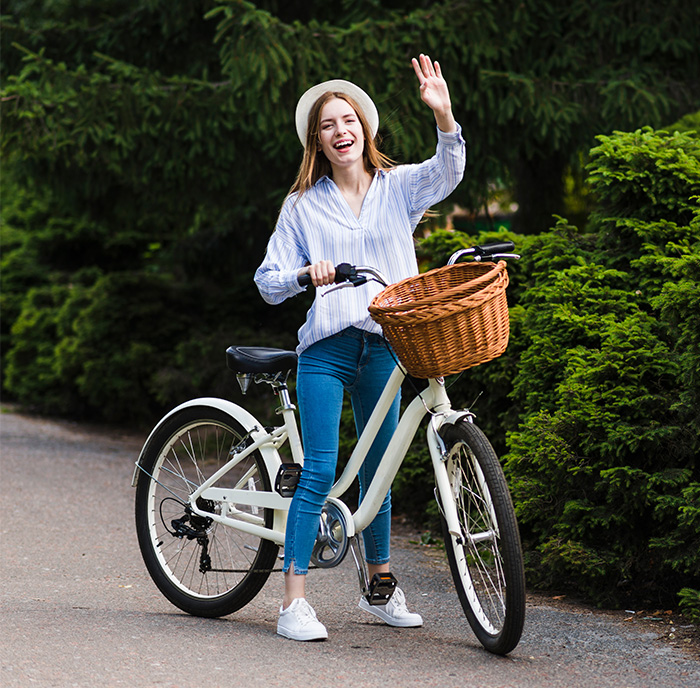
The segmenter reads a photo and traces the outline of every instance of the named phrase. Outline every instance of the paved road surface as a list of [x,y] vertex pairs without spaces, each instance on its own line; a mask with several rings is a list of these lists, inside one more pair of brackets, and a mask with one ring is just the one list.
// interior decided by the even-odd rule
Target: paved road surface
[[235,615],[216,621],[185,616],[165,600],[150,581],[141,560],[133,528],[131,473],[142,440],[16,414],[7,409],[0,417],[2,460],[0,465],[3,505],[0,558],[0,686],[7,688],[34,686],[98,686],[317,687],[568,688],[579,686],[621,688],[699,688],[700,662],[688,647],[676,647],[658,638],[671,632],[664,626],[625,622],[625,613],[606,614],[557,604],[542,597],[530,598],[524,637],[509,658],[494,657],[481,649],[462,616],[443,556],[403,535],[394,537],[393,564],[412,605],[426,620],[424,628],[401,630],[384,626],[359,612],[356,574],[349,559],[336,569],[311,572],[309,583],[310,599],[331,633],[328,643],[301,644],[282,639],[274,634],[282,584],[281,573],[274,574],[256,600]]

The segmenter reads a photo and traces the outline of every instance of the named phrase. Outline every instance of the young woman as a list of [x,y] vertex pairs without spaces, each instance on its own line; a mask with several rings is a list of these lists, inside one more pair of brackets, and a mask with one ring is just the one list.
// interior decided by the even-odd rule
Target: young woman
[[[326,285],[332,284],[338,263],[374,266],[393,283],[418,273],[412,234],[427,208],[449,196],[462,178],[465,162],[465,144],[452,113],[448,88],[438,63],[423,55],[411,61],[420,85],[420,97],[433,111],[439,132],[436,156],[420,164],[395,166],[377,150],[375,139],[379,120],[376,107],[367,94],[349,81],[333,80],[312,87],[301,97],[296,110],[296,130],[305,149],[298,177],[282,207],[263,262],[254,278],[265,301],[274,305],[303,291],[297,277],[307,273],[318,292],[299,333],[297,387],[304,451],[304,467],[288,516],[284,553],[285,589],[277,633],[295,640],[327,639],[327,631],[305,598],[305,581],[322,507],[334,482],[338,450],[340,416],[344,391],[350,392],[357,433],[361,432],[396,364],[377,326],[368,315],[368,305],[380,288],[376,285],[337,290],[322,297]],[[391,500],[388,494],[377,516],[363,534],[369,576],[389,571]],[[399,420],[398,395],[359,473],[361,500]],[[359,607],[396,627],[422,626],[422,617],[407,610],[404,593],[398,587],[387,606],[370,606],[363,597]]]

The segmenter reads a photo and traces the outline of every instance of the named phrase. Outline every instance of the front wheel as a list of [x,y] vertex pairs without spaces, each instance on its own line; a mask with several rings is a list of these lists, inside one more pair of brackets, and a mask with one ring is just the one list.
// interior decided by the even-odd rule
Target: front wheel
[[469,623],[478,639],[487,650],[496,654],[507,654],[518,644],[523,630],[525,611],[525,580],[521,545],[517,522],[506,481],[497,456],[483,432],[472,423],[464,421],[453,425],[446,425],[439,431],[448,453],[447,468],[452,495],[441,497],[454,499],[459,519],[460,535],[450,533],[443,518],[443,525],[448,561],[461,604]]
[[[205,406],[194,406],[175,412],[151,437],[141,459],[135,502],[136,529],[141,553],[151,577],[164,596],[182,610],[195,616],[218,617],[232,613],[251,601],[262,588],[275,564],[279,547],[274,543],[220,524],[208,517],[196,514],[189,506],[189,496],[209,477],[228,462],[234,449],[245,442],[246,431],[232,416],[216,408]],[[270,491],[270,479],[260,452],[253,452],[218,480],[216,487]],[[271,528],[274,515],[271,509],[253,506],[236,505],[236,517]],[[196,506],[201,511],[220,514],[223,505],[199,498]]]

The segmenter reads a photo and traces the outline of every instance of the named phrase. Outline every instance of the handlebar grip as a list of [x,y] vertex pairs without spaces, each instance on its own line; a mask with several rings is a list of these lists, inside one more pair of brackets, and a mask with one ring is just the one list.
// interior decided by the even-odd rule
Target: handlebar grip
[[[334,283],[338,284],[347,281],[350,277],[354,267],[347,263],[341,263],[335,267],[335,274]],[[303,286],[308,286],[312,284],[311,276],[307,273],[297,276],[298,285]]]
[[501,242],[482,245],[475,247],[480,255],[488,255],[513,252],[515,246],[514,242],[510,241],[505,242]]

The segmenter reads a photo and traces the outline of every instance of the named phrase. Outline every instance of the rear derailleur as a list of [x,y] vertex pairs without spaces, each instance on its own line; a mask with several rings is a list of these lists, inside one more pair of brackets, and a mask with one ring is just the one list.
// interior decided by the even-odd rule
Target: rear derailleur
[[[202,516],[193,513],[190,505],[185,505],[185,514],[180,518],[171,520],[172,536],[180,538],[185,538],[188,540],[196,540],[201,549],[199,565],[199,572],[206,573],[212,569],[211,563],[211,559],[208,553],[209,537],[207,532],[214,520],[209,517]],[[196,503],[198,509],[203,511],[213,512],[215,507],[213,502],[199,498]]]

